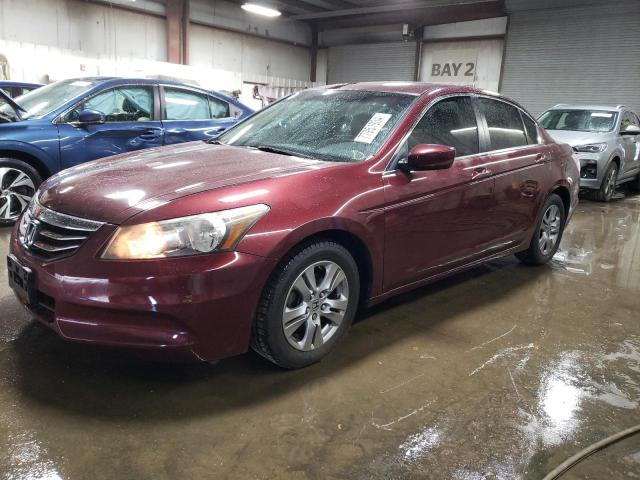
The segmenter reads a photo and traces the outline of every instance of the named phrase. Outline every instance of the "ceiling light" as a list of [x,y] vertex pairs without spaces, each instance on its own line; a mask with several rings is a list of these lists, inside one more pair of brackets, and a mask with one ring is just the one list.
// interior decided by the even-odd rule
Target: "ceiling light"
[[246,3],[241,6],[242,10],[243,9],[252,13],[253,13],[269,17],[277,17],[281,15],[281,12],[275,9],[267,7],[253,3]]

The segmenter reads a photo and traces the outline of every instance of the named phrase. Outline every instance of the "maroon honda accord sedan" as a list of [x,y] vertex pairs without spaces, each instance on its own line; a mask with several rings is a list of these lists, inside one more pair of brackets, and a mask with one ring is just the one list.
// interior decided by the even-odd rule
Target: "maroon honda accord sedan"
[[246,119],[210,143],[196,142],[113,157],[66,170],[44,182],[13,232],[9,259],[10,285],[32,314],[66,340],[180,353],[209,361],[245,352],[249,347],[284,368],[304,367],[323,358],[345,334],[358,308],[494,258],[514,254],[526,264],[544,264],[554,255],[566,224],[576,206],[579,174],[570,147],[555,142],[520,105],[499,95],[472,88],[397,82],[347,84],[299,92]]

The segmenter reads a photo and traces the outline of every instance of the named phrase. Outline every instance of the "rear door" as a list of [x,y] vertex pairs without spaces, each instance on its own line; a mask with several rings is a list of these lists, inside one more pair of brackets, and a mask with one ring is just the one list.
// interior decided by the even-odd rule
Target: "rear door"
[[388,291],[454,268],[487,255],[494,243],[495,232],[490,215],[494,205],[494,182],[490,168],[490,157],[481,153],[477,119],[469,96],[454,96],[441,100],[430,108],[412,130],[396,155],[395,163],[406,161],[409,150],[419,144],[442,144],[456,147],[457,156],[450,169],[404,173],[394,167],[385,176],[385,227],[384,290]]
[[495,202],[491,218],[497,233],[496,240],[508,249],[526,240],[537,217],[538,210],[546,195],[545,185],[549,184],[550,169],[548,163],[552,158],[550,147],[539,143],[537,123],[524,112],[512,104],[493,98],[476,96],[475,101],[488,142],[487,152],[490,157],[490,168],[495,176]]
[[[155,100],[154,86],[145,84],[120,86],[109,88],[81,101],[61,116],[58,125],[60,144],[61,166],[66,168],[95,159],[142,149],[160,146],[163,144],[163,131],[162,124],[158,117],[159,109]],[[106,123],[93,125],[81,125],[77,124],[79,112],[86,109],[98,110],[105,115]]]
[[200,91],[181,87],[164,85],[161,89],[163,120],[165,131],[165,136],[164,140],[166,145],[197,140],[207,140],[215,137],[238,121],[232,115],[232,109],[229,103],[212,95],[206,94]]

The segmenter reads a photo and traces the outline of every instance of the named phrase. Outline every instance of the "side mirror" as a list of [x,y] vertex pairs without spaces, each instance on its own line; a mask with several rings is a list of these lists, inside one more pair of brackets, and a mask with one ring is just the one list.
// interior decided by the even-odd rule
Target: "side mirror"
[[424,170],[438,170],[450,168],[455,158],[456,152],[454,147],[436,144],[419,144],[412,148],[408,156],[407,167],[411,170],[421,171]]
[[625,128],[621,130],[620,134],[623,135],[639,135],[640,133],[640,127],[636,126],[637,125],[630,124]]
[[106,119],[105,115],[101,112],[95,110],[89,109],[85,109],[78,114],[78,120],[75,124],[82,126],[84,125],[101,124],[105,123]]

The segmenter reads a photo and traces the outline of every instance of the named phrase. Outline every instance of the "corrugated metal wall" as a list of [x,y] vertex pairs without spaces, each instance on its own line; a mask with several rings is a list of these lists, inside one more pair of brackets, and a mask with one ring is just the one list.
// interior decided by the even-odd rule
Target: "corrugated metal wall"
[[409,81],[414,80],[415,72],[415,56],[416,46],[415,42],[396,42],[394,43],[383,43],[337,46],[328,48],[328,83],[336,83],[366,81]]
[[[536,115],[558,103],[625,104],[640,112],[640,1],[625,2],[621,1],[607,5],[577,6],[573,8],[537,10],[533,9],[511,11],[508,31],[501,92],[518,100]],[[527,3],[521,1],[515,5],[521,9]]]

